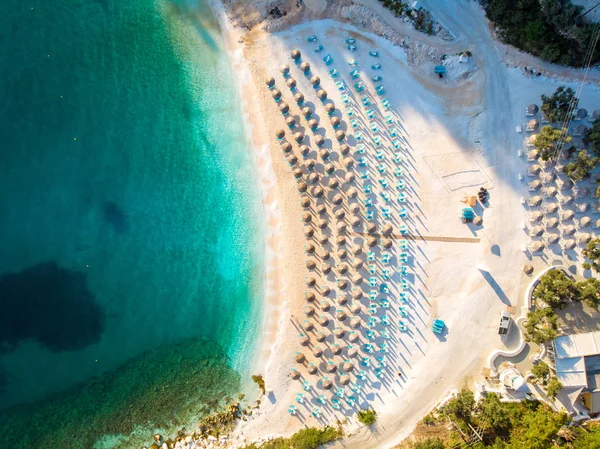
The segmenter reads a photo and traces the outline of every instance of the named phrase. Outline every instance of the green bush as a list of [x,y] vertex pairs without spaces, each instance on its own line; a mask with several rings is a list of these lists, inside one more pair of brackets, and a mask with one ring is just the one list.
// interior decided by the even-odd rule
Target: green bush
[[266,394],[266,391],[264,379],[262,375],[252,375],[252,380],[256,383],[260,390],[261,390],[262,394]]
[[313,449],[340,438],[344,435],[341,430],[326,426],[322,429],[314,428],[308,428],[300,430],[289,438],[279,438],[266,442],[261,445],[253,444],[245,446],[241,449]]
[[544,380],[545,380],[550,373],[550,368],[545,362],[541,361],[531,369],[531,373],[538,379],[543,381]]
[[534,342],[537,344],[550,340],[552,340],[557,337],[557,323],[558,317],[552,308],[547,307],[545,308],[537,309],[527,314],[527,320],[524,325],[525,333],[525,340]]
[[370,409],[366,409],[368,410],[360,410],[358,413],[358,420],[363,424],[369,426],[373,425],[377,420],[377,414],[374,410]]
[[547,388],[547,393],[549,397],[554,399],[557,395],[558,393],[563,387],[562,383],[556,378],[552,378],[548,383]]
[[577,300],[577,290],[575,281],[571,278],[561,269],[552,269],[547,272],[540,278],[540,282],[534,289],[533,294],[537,300],[538,298],[553,309],[563,309],[569,301]]

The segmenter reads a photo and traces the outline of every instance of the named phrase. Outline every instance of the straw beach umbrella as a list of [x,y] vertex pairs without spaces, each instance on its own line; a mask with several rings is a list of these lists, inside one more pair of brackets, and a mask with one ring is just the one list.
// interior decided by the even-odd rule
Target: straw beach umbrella
[[[347,356],[351,358],[355,357],[358,355],[358,351],[356,347],[349,347],[349,348],[347,352]],[[353,335],[357,335],[359,334],[355,334]]]
[[332,381],[328,380],[324,380],[322,383],[322,387],[326,390],[327,390],[331,389],[333,385]]
[[323,188],[320,186],[316,186],[313,190],[313,196],[314,196],[318,198],[322,196],[323,196],[324,192]]
[[343,209],[338,209],[335,213],[335,215],[336,219],[341,220],[343,220],[345,217],[345,213]]
[[332,174],[335,170],[335,166],[331,163],[329,163],[324,166],[324,169],[327,174]]
[[285,123],[288,127],[289,128],[294,128],[292,127],[296,126],[296,119],[293,117],[289,117],[285,119]]
[[311,259],[312,260],[307,261],[306,264],[307,269],[312,270],[314,270],[316,267],[316,263],[315,261]]
[[310,306],[304,309],[304,313],[309,317],[314,315],[315,314],[315,310],[314,307]]
[[351,172],[347,172],[345,176],[345,181],[350,184],[354,182],[355,180],[355,174]]
[[325,260],[329,260],[331,257],[331,253],[328,251],[324,251],[322,255],[322,259]]
[[315,294],[312,292],[308,292],[305,294],[305,298],[307,302],[313,302],[316,298]]
[[348,372],[352,372],[354,368],[354,364],[348,361],[345,361],[343,365],[343,371]]
[[305,236],[310,238],[311,237],[314,235],[314,231],[311,227],[307,226],[305,226],[304,230],[304,234]]
[[568,225],[570,226],[565,227],[564,232],[567,235],[571,235],[575,234],[576,230],[576,228],[572,225]]
[[565,205],[569,205],[573,203],[574,201],[574,197],[571,195],[564,195],[562,198],[562,203]]
[[325,315],[321,315],[319,318],[319,324],[324,327],[327,327],[330,321],[329,320]]
[[375,237],[371,236],[367,238],[367,244],[369,247],[373,247],[377,245],[377,239]]
[[319,147],[323,146],[325,142],[325,138],[322,136],[321,135],[317,135],[315,138],[315,144]]
[[357,270],[361,269],[363,266],[363,262],[360,258],[356,258],[352,263],[352,266]]
[[292,166],[296,164],[298,160],[296,156],[293,154],[288,154],[287,156],[287,160],[290,166]]
[[293,135],[294,139],[297,143],[301,143],[304,139],[304,133],[300,132],[298,132]]
[[335,136],[338,141],[343,141],[346,137],[346,135],[344,131],[338,130],[337,132],[336,130]]
[[289,65],[285,64],[286,65],[282,65],[280,70],[283,75],[286,76],[289,74],[290,69]]
[[360,226],[361,222],[360,218],[356,216],[351,218],[351,225],[352,227],[356,227]]
[[330,122],[333,127],[336,128],[340,126],[341,122],[339,118],[335,116],[333,116],[332,118],[331,116]]
[[308,223],[312,221],[312,215],[310,213],[306,212],[302,214],[302,221],[306,223]]
[[315,184],[319,182],[320,178],[318,173],[314,172],[309,175],[308,180],[309,184]]
[[327,335],[325,332],[321,331],[319,332],[318,332],[316,336],[316,340],[319,342],[323,342],[326,340],[327,336]]
[[328,159],[330,154],[328,150],[326,149],[322,149],[321,151],[320,149],[319,155],[323,161]]
[[579,236],[579,241],[581,244],[585,244],[589,243],[591,239],[591,235],[588,233],[581,233]]
[[302,336],[300,339],[300,344],[303,346],[308,346],[308,345],[310,342],[309,337],[305,336]]
[[337,288],[343,291],[344,289],[345,291],[348,286],[348,281],[344,279],[339,279],[337,283]]
[[345,274],[348,270],[348,265],[344,263],[343,263],[339,265],[337,269],[339,274]]
[[550,203],[546,204],[546,211],[551,214],[556,213],[558,210],[558,204],[556,203]]
[[539,180],[535,180],[530,183],[529,184],[529,189],[532,190],[539,190],[542,186],[542,182]]
[[272,98],[277,101],[281,98],[281,91],[278,89],[276,88],[272,90],[271,93]]
[[358,289],[353,289],[352,294],[353,299],[358,300],[362,298],[363,296],[363,294],[362,290]]
[[[328,184],[331,189],[337,189],[339,186],[339,181],[335,178],[331,178]],[[344,216],[340,217],[343,218],[343,217]]]
[[335,111],[335,106],[332,102],[325,104],[325,109],[328,115],[332,115]]
[[323,101],[327,99],[327,93],[324,89],[320,89],[317,93],[318,98]]
[[336,243],[338,246],[342,246],[346,244],[346,238],[343,236],[338,236],[336,239]]
[[307,160],[304,165],[307,172],[308,171],[312,171],[315,169],[316,163],[314,160]]
[[338,305],[343,306],[347,303],[348,299],[348,297],[345,293],[344,295],[340,295],[337,300]]
[[337,251],[337,255],[340,260],[343,260],[347,258],[347,251],[343,249],[341,249]]
[[386,238],[382,240],[382,246],[386,249],[388,249],[392,247],[392,240],[388,238]]
[[563,247],[564,249],[571,250],[575,248],[576,247],[576,243],[575,240],[571,239],[569,239],[564,242]]
[[577,210],[582,213],[584,213],[590,210],[590,204],[588,203],[581,203],[577,205]]
[[297,380],[300,376],[300,372],[296,369],[291,369],[290,372],[290,377],[295,380]]
[[311,108],[306,106],[307,107],[302,108],[302,114],[305,118],[309,118],[313,113],[313,112]]
[[290,77],[290,78],[287,79],[286,84],[289,87],[287,88],[293,89],[296,87],[297,83],[295,79]]
[[309,72],[311,67],[309,63],[307,62],[302,62],[300,66],[301,70],[305,73]]
[[356,244],[354,244],[353,246],[352,244],[351,250],[352,254],[357,255],[361,254],[362,252],[362,248],[360,245]]
[[299,352],[297,352],[295,356],[295,359],[297,363],[303,363],[305,361],[305,357],[303,353]]
[[533,252],[539,252],[543,250],[544,248],[544,244],[541,242],[537,241],[533,243],[532,248]]
[[282,114],[287,114],[289,111],[289,105],[286,103],[285,102],[281,102],[278,106],[279,109]]
[[302,169],[299,168],[295,168],[293,172],[295,178],[298,179],[302,177],[303,176],[303,172]]
[[581,218],[579,222],[580,227],[585,228],[591,226],[591,218],[586,216],[585,216]]
[[304,156],[306,156],[310,151],[310,147],[306,145],[301,145],[300,148],[300,153]]
[[275,84],[275,79],[272,77],[267,77],[265,81],[265,84],[270,88],[274,86]]
[[547,228],[555,228],[558,226],[559,222],[559,220],[558,219],[553,217],[553,218],[548,219],[546,225]]
[[558,243],[560,239],[560,236],[557,234],[550,234],[546,236],[546,240],[549,245]]
[[536,226],[532,229],[531,233],[532,235],[537,236],[541,236],[544,232],[543,228],[540,226]]
[[541,196],[535,196],[530,198],[529,203],[530,206],[538,206],[541,204],[542,200]]
[[530,221],[534,222],[539,221],[543,218],[544,214],[542,212],[538,211],[534,211],[529,215]]
[[336,228],[339,234],[341,234],[345,233],[347,229],[347,225],[343,222],[338,222],[336,226]]
[[277,139],[282,139],[285,135],[285,131],[282,129],[278,129],[275,134]]
[[334,205],[338,205],[342,203],[343,201],[343,199],[342,195],[338,194],[337,194],[332,198],[332,202]]
[[317,373],[318,371],[318,370],[317,366],[311,363],[310,362],[307,369],[309,374],[313,375]]
[[317,120],[313,118],[308,121],[308,125],[311,130],[314,130],[318,128],[318,124],[319,124],[318,120]]
[[345,158],[344,157],[343,162],[344,167],[348,169],[353,167],[354,163],[354,160],[351,158]]
[[284,142],[281,146],[282,152],[287,153],[291,152],[292,150],[292,145],[288,142]]
[[315,245],[311,243],[307,245],[305,249],[306,253],[311,254],[315,252]]
[[352,199],[356,198],[358,194],[358,190],[356,188],[352,187],[347,191],[347,193],[348,197]]
[[574,211],[570,210],[565,210],[562,215],[562,219],[565,221],[568,221],[573,219],[575,214],[574,215]]
[[329,362],[327,366],[327,372],[332,373],[336,372],[337,370],[337,366],[331,362]]
[[350,320],[350,327],[355,328],[355,329],[360,327],[360,319],[359,319],[355,317]]
[[293,49],[291,53],[291,58],[296,61],[297,59],[298,61],[301,57],[301,54],[300,50],[296,49]]
[[321,294],[324,296],[329,296],[330,292],[331,292],[331,288],[328,286],[326,285],[321,288]]
[[314,328],[314,323],[311,321],[305,320],[305,322],[303,326],[304,330],[308,332],[312,331]]
[[300,104],[304,103],[305,98],[303,94],[299,92],[298,92],[294,95],[294,99],[298,105],[302,105]]
[[350,146],[347,144],[344,144],[340,145],[340,153],[343,155],[347,155],[350,151]]
[[328,224],[326,220],[324,219],[320,219],[317,224],[320,229],[324,229],[326,228]]
[[530,275],[534,270],[533,266],[529,264],[525,264],[523,268],[523,272],[528,275]]
[[388,236],[392,234],[393,230],[393,226],[389,223],[385,225],[384,226],[382,229],[382,233],[384,236]]
[[[339,344],[335,344],[333,345],[332,346],[332,351],[334,355],[338,355],[341,354],[342,350],[342,348]],[[337,366],[334,363],[335,370],[333,371],[337,370]],[[333,372],[332,370],[331,372]]]
[[369,223],[367,226],[367,230],[368,234],[372,234],[376,233],[376,229],[377,229],[375,224],[373,223]]
[[316,87],[319,86],[321,81],[319,77],[315,75],[315,76],[312,77],[310,81],[311,81],[312,86]]
[[313,353],[314,357],[318,358],[322,357],[323,353],[322,349],[320,347],[316,347],[313,349]]
[[359,302],[354,302],[350,308],[351,312],[355,315],[358,315],[362,310],[361,306]]
[[316,278],[312,276],[309,277],[308,276],[306,282],[307,286],[311,287],[315,285],[316,285]]
[[325,274],[326,274],[330,273],[332,268],[331,265],[327,264],[328,263],[323,263],[321,266],[321,271]]
[[350,381],[350,377],[346,375],[342,375],[340,378],[340,383],[343,385],[347,385]]

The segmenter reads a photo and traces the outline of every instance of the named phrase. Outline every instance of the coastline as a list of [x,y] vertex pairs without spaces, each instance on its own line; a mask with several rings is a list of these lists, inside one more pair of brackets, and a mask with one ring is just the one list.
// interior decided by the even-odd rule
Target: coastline
[[[253,101],[257,96],[256,87],[243,54],[243,45],[240,41],[242,35],[232,24],[221,1],[211,0],[210,5],[217,20],[231,67],[236,84],[236,90],[241,106],[245,130],[250,150],[253,155],[254,168],[260,189],[261,201],[265,220],[264,239],[264,254],[263,265],[264,269],[260,325],[260,329],[253,351],[253,363],[249,369],[251,374],[261,374],[264,378],[272,366],[275,350],[282,328],[282,321],[287,314],[287,303],[284,299],[286,290],[284,274],[282,267],[283,262],[281,213],[278,202],[277,177],[273,169],[270,147],[260,108]],[[247,379],[242,379],[242,387],[246,386]]]

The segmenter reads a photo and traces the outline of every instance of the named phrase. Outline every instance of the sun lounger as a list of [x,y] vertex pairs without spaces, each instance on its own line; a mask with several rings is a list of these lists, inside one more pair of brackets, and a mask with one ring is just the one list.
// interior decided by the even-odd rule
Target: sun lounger
[[317,36],[313,34],[314,35],[312,35],[308,37],[307,38],[307,42],[313,42],[317,41]]
[[374,50],[371,50],[369,53],[370,55],[374,57],[378,57],[379,55],[378,51]]
[[358,70],[357,69],[350,71],[350,75],[353,80],[359,78],[360,74]]
[[352,52],[356,51],[357,49],[358,48],[354,45],[347,45],[347,49]]
[[314,48],[314,52],[321,52],[323,49],[324,48],[323,45],[319,44]]
[[333,60],[334,59],[330,56],[332,55],[328,55],[324,57],[323,60],[327,66],[331,64],[332,64]]
[[339,76],[339,74],[338,70],[334,68],[329,71],[329,75],[330,74],[332,78],[335,78]]
[[375,64],[374,64],[370,67],[374,70],[378,70],[382,68],[381,64],[377,63]]
[[377,82],[382,80],[382,77],[380,75],[376,75],[371,77],[372,81]]
[[398,201],[401,203],[405,203],[406,201],[406,195],[405,193],[402,193],[398,194]]
[[348,44],[353,44],[357,41],[353,38],[351,36],[350,38],[346,38],[345,42]]

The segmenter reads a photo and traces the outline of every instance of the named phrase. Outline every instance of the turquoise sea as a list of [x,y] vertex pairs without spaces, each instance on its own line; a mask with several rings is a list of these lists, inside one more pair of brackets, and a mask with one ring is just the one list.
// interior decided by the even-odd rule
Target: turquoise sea
[[226,397],[236,395],[248,381],[260,322],[263,269],[263,216],[232,72],[215,19],[206,1],[162,0],[5,0],[0,3],[0,203],[0,429],[10,447],[58,447],[63,448],[134,447],[131,431],[147,439],[155,429],[174,429],[190,423]]

